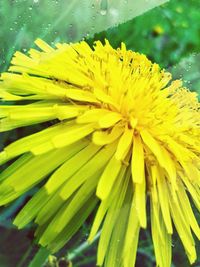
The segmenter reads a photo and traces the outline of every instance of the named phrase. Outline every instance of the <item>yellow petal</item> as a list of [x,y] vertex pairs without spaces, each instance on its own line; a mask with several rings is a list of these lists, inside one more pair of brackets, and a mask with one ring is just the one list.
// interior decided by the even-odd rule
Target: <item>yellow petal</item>
[[191,264],[195,262],[197,255],[196,257],[195,243],[193,237],[191,233],[190,226],[184,215],[184,214],[179,205],[178,205],[174,202],[172,202],[172,200],[169,194],[169,199],[171,214],[178,233],[184,247],[189,260]]
[[200,239],[200,228],[194,215],[194,213],[191,207],[190,202],[188,198],[187,194],[184,187],[182,183],[180,183],[178,192],[177,193],[179,198],[179,202],[182,210],[185,216],[185,218],[189,223],[191,226],[191,227],[198,239]]
[[74,174],[71,178],[62,188],[60,195],[63,199],[67,199],[77,188],[89,178],[93,176],[97,171],[104,171],[101,169],[105,168],[105,166],[112,156],[115,150],[116,144],[112,144],[107,146],[103,148],[97,153],[81,168]]
[[82,114],[84,115],[79,116],[76,121],[78,123],[87,123],[96,122],[100,119],[99,118],[109,113],[109,111],[105,109],[100,109],[101,108],[97,109],[92,109],[87,111]]
[[119,113],[113,112],[109,112],[108,114],[100,118],[98,122],[100,127],[103,128],[108,128],[114,125],[122,119],[122,115]]
[[[123,252],[124,261],[127,262],[127,255],[130,249],[131,249],[133,263],[131,264],[134,264],[134,259],[136,256],[136,251],[139,233],[140,225],[139,226],[139,221],[135,204],[135,194],[132,200],[132,201],[132,202],[129,216],[127,228]],[[133,251],[132,247],[136,248]],[[128,266],[127,263],[126,266]]]
[[157,179],[158,193],[163,219],[165,223],[167,231],[170,234],[172,234],[173,231],[172,226],[170,212],[169,205],[168,194],[166,190],[167,190],[167,181],[166,181],[164,176],[162,172],[162,170],[158,171],[160,172],[157,171]]
[[107,165],[101,177],[100,178],[97,188],[96,195],[101,199],[105,199],[108,195],[112,189],[113,186],[116,180],[122,166],[122,165],[121,161],[119,161],[113,156]]
[[95,144],[100,145],[105,145],[113,142],[120,137],[124,130],[124,128],[116,124],[112,129],[110,133],[109,129],[106,131],[96,131],[93,133],[92,140]]
[[57,236],[65,227],[70,221],[78,212],[81,208],[87,201],[90,197],[94,196],[96,184],[97,184],[100,173],[100,172],[98,169],[95,174],[82,185],[71,200],[68,205],[63,205],[51,222],[45,230],[42,236],[38,242],[44,246],[46,245],[56,238]]
[[[152,235],[156,260],[157,265],[161,267],[170,267],[171,265],[171,252],[172,248],[171,241],[171,234],[167,233],[165,225],[161,216],[160,210],[158,205],[157,204],[155,208],[155,204],[151,202],[151,225]],[[160,229],[160,231],[157,230]]]
[[115,155],[116,159],[119,160],[124,160],[124,159],[126,156],[132,144],[133,136],[133,131],[134,130],[126,128],[124,132],[119,141]]
[[130,169],[127,169],[126,176],[125,174],[124,182],[120,188],[118,188],[118,192],[116,197],[113,200],[112,206],[109,209],[106,215],[106,217],[103,224],[99,242],[98,246],[97,259],[97,265],[102,265],[107,251],[110,239],[119,213],[122,207],[124,200],[127,195],[128,185],[131,185],[129,184],[130,174]]
[[45,52],[50,52],[54,51],[54,49],[41,39],[39,38],[35,40],[35,44]]
[[99,207],[93,223],[92,226],[88,240],[91,243],[97,233],[98,230],[103,220],[106,213],[110,207],[111,206],[113,205],[113,200],[114,202],[116,198],[118,198],[119,191],[122,186],[123,188],[124,180],[124,176],[126,171],[126,167],[124,164],[121,169],[120,173],[116,182],[116,186],[113,189],[112,194],[109,194],[107,198],[101,201],[101,203]]
[[83,138],[88,135],[94,131],[94,124],[88,124],[86,125],[85,125],[77,127],[77,125],[68,130],[67,132],[56,136],[52,138],[52,142],[54,146],[55,147],[57,148],[66,146],[76,142],[77,141]]
[[134,191],[135,197],[135,203],[138,216],[140,224],[140,225],[142,228],[146,228],[147,223],[146,212],[146,181],[147,180],[143,179],[142,183],[138,184],[140,183],[135,184],[135,193]]
[[145,180],[144,163],[144,154],[143,145],[141,141],[141,139],[139,135],[134,135],[132,157],[131,166],[132,174],[132,178],[134,183],[143,183],[144,178]]
[[47,191],[49,195],[50,194],[55,191],[65,182],[77,171],[85,164],[97,153],[100,148],[100,147],[95,146],[94,144],[90,144],[87,146],[83,142],[82,146],[81,144],[79,145],[80,149],[81,150],[76,152],[78,153],[76,154],[68,160],[59,168],[55,171],[44,186],[44,187]]
[[66,92],[66,97],[67,97],[74,100],[87,102],[98,103],[99,103],[99,102],[94,95],[90,92],[82,90],[76,89],[67,89]]
[[142,138],[147,147],[149,147],[149,148],[156,157],[160,166],[164,168],[168,174],[169,176],[170,181],[171,181],[173,186],[173,190],[177,190],[176,175],[176,169],[172,160],[169,154],[150,133],[146,130],[142,130],[141,133]]

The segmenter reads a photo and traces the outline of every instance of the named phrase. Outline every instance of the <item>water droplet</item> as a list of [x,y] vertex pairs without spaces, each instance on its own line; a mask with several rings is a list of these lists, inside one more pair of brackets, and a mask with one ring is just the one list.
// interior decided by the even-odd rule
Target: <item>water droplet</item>
[[96,8],[95,7],[94,3],[93,5],[92,3],[92,9]]
[[33,0],[34,3],[38,3],[40,1],[38,0]]
[[107,0],[102,0],[100,6],[100,14],[102,15],[106,15],[107,13],[108,4]]
[[102,15],[106,15],[107,11],[108,10],[102,10],[101,8],[100,13]]
[[27,9],[32,10],[34,8],[31,6]]

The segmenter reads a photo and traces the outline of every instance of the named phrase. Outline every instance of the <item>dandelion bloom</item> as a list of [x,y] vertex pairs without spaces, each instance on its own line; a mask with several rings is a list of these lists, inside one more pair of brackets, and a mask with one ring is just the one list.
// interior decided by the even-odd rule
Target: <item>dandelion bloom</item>
[[171,75],[149,60],[144,55],[127,50],[124,44],[117,50],[113,49],[107,41],[104,46],[100,41],[96,42],[92,50],[85,41],[73,44],[57,44],[55,49],[51,47],[41,40],[37,40],[40,51],[33,49],[29,50],[29,56],[16,52],[9,71],[1,75],[0,96],[3,101],[14,101],[19,104],[2,105],[0,111],[0,131],[3,132],[16,128],[54,120],[54,125],[11,143],[0,154],[1,164],[18,157],[10,166],[1,173],[0,196],[0,204],[5,205],[40,183],[40,189],[22,209],[13,223],[21,228],[33,220],[37,226],[35,234],[39,243],[54,252],[62,248],[83,223],[92,211],[98,207],[89,237],[90,243],[101,228],[97,257],[97,265],[110,267],[115,266],[134,267],[140,230],[147,227],[147,200],[150,204],[151,229],[157,265],[164,267],[169,267],[171,262],[171,239],[174,228],[176,228],[190,262],[194,262],[196,258],[195,245],[192,232],[200,239],[200,230],[192,210],[189,198],[193,200],[196,207],[200,211],[200,124],[199,103],[195,94],[182,87],[181,80],[171,81]]

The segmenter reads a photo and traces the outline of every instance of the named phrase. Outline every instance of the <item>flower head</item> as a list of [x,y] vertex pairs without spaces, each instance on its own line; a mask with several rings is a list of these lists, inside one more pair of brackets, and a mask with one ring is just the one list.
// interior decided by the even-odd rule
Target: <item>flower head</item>
[[195,94],[182,87],[182,82],[178,80],[171,82],[171,75],[149,60],[144,55],[127,50],[124,44],[117,50],[113,49],[107,41],[104,46],[101,42],[96,42],[92,50],[85,41],[74,44],[57,44],[55,50],[40,39],[35,42],[42,51],[31,49],[28,56],[18,52],[14,56],[9,72],[1,74],[0,97],[5,101],[19,101],[18,104],[1,105],[0,110],[0,132],[56,119],[55,125],[11,143],[0,154],[1,164],[17,157],[19,158],[1,173],[0,196],[0,204],[5,205],[18,197],[45,179],[45,183],[19,213],[14,222],[20,229],[33,220],[37,224],[36,236],[40,244],[47,247],[54,252],[60,249],[80,227],[94,208],[98,207],[89,238],[91,242],[100,228],[101,232],[97,256],[97,265],[133,267],[135,261],[140,228],[147,228],[147,199],[150,198],[150,209],[152,236],[157,264],[162,267],[169,267],[171,262],[171,238],[173,231],[173,222],[191,263],[195,261],[196,255],[194,240],[191,231],[200,239],[200,230],[189,201],[189,194],[200,211],[200,146],[199,103]]

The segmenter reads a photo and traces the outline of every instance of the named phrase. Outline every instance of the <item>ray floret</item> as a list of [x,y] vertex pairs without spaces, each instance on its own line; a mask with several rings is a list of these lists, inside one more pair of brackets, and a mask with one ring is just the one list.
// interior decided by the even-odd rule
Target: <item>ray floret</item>
[[[200,210],[200,105],[196,94],[183,87],[180,80],[172,81],[171,74],[161,69],[158,64],[153,63],[144,55],[127,50],[125,44],[114,50],[106,39],[105,44],[97,41],[92,48],[84,41],[73,44],[57,44],[54,49],[39,38],[36,43],[40,50],[30,49],[27,56],[19,51],[14,54],[9,71],[0,75],[0,97],[2,101],[0,108],[0,132],[36,124],[44,123],[43,129],[9,144],[0,154],[0,165],[18,158],[0,173],[0,205],[6,205],[34,187],[41,187],[16,216],[14,224],[21,228],[34,221],[36,227],[35,235],[38,242],[53,252],[59,251],[78,230],[90,214],[97,209],[88,242],[92,242],[96,234],[101,231],[97,255],[97,265],[108,267],[131,267],[135,265],[140,229],[147,228],[147,218],[150,214],[151,231],[157,265],[161,267],[170,267],[171,263],[173,232],[175,228],[179,235],[191,265],[196,259],[195,243],[193,233],[200,239],[200,229],[190,202],[193,201],[198,211]],[[45,122],[53,122],[52,126],[45,127]],[[150,203],[150,212],[147,203],[148,198]]]

